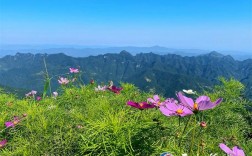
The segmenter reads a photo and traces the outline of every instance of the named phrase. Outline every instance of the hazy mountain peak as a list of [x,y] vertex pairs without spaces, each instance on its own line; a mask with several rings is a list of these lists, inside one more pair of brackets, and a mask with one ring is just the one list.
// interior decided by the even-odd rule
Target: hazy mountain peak
[[17,52],[15,55],[15,57],[21,57],[26,56],[24,57],[29,56],[34,56],[34,54],[30,53],[23,53]]
[[120,55],[124,57],[124,58],[131,59],[133,58],[132,54],[128,52],[125,50],[124,50],[120,52]]
[[131,55],[128,51],[124,50],[119,53],[122,55]]
[[235,60],[231,55],[227,55],[223,57],[225,58],[223,59],[231,61],[235,61]]
[[218,57],[221,58],[219,57],[224,57],[224,55],[215,51],[213,51],[209,53],[208,56],[213,57]]

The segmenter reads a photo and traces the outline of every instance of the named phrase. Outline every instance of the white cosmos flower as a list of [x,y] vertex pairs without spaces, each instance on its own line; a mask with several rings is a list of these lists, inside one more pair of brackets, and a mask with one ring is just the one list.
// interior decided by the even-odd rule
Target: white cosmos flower
[[54,99],[55,98],[58,96],[58,92],[53,92],[52,94]]
[[103,86],[97,85],[99,86],[95,88],[95,91],[105,91],[107,88],[106,84],[105,86]]
[[183,92],[187,94],[196,94],[196,91],[194,91],[191,89],[187,90],[183,89]]

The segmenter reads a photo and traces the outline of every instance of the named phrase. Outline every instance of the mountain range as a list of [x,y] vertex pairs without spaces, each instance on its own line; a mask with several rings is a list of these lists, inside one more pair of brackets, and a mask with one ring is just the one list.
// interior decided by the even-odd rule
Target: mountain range
[[[209,50],[195,49],[181,49],[169,48],[160,46],[142,47],[131,46],[117,47],[92,46],[87,47],[83,46],[78,46],[74,45],[70,46],[50,45],[39,46],[31,45],[0,45],[0,57],[4,57],[6,55],[15,55],[17,52],[22,53],[30,53],[34,54],[41,53],[53,54],[58,53],[63,53],[69,56],[76,57],[81,57],[96,56],[100,54],[113,53],[119,53],[123,50],[127,51],[133,55],[135,55],[139,53],[147,53],[152,52],[156,54],[162,55],[171,54],[175,54],[183,56],[195,56],[203,54],[206,54],[210,52]],[[244,60],[250,58],[252,59],[252,52],[229,51],[228,51],[221,51],[221,53],[226,55],[230,55],[236,59],[239,60]]]
[[121,82],[127,82],[132,83],[141,89],[148,91],[153,91],[168,96],[174,96],[175,92],[184,89],[191,89],[198,90],[207,89],[215,84],[218,84],[218,78],[221,76],[228,78],[232,77],[242,82],[246,87],[245,95],[250,98],[252,98],[252,59],[241,61],[236,60],[229,55],[223,55],[217,52],[212,52],[207,54],[196,56],[183,56],[172,54],[161,55],[152,53],[141,53],[133,55],[126,51],[122,51],[118,54],[108,53],[95,56],[83,57],[74,57],[66,55],[62,53],[54,54],[42,54],[18,53],[15,55],[10,55],[0,58],[0,85],[2,85],[14,88],[32,89],[42,91],[44,83],[44,71],[45,73],[44,58],[46,62],[48,72],[52,80],[52,87],[54,91],[59,86],[57,79],[62,75],[66,77],[69,73],[69,68],[72,67],[79,68],[82,72],[82,78],[85,83],[89,83],[92,78],[98,83],[102,83],[106,84],[111,80],[117,85]]

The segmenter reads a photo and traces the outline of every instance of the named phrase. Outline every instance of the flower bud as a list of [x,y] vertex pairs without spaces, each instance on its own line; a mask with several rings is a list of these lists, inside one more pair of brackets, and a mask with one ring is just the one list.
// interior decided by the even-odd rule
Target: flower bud
[[201,127],[206,128],[207,126],[206,122],[204,121],[203,120],[200,124]]
[[42,99],[40,96],[37,96],[36,100],[39,101]]
[[84,128],[82,127],[84,126],[80,125],[75,126],[79,129]]

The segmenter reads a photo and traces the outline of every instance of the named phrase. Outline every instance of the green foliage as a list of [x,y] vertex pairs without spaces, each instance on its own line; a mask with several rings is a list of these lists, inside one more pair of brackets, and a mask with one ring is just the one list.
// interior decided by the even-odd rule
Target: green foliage
[[226,99],[232,100],[237,99],[241,96],[244,91],[245,87],[243,84],[233,78],[232,78],[229,80],[225,79],[224,77],[220,77],[219,79],[222,84],[220,85],[215,86],[215,89],[214,89],[217,94],[222,97]]
[[[0,149],[0,155],[6,156],[13,155],[116,155],[157,155],[168,151],[178,156],[184,153],[195,155],[204,152],[207,156],[211,153],[217,153],[222,156],[223,152],[218,147],[219,143],[224,142],[230,147],[237,145],[244,149],[247,155],[251,154],[252,145],[251,136],[251,124],[248,118],[252,114],[244,106],[249,102],[239,96],[244,88],[242,84],[234,79],[226,80],[221,78],[222,85],[216,86],[211,93],[205,92],[213,101],[220,97],[224,97],[224,102],[212,110],[201,112],[194,116],[190,116],[182,118],[174,117],[167,117],[161,114],[158,109],[140,110],[131,107],[125,104],[128,100],[139,101],[144,101],[153,95],[149,93],[142,92],[132,84],[121,83],[123,89],[119,95],[108,91],[95,91],[96,84],[83,85],[76,87],[72,84],[68,86],[63,86],[59,91],[60,96],[56,98],[52,97],[45,97],[40,101],[36,101],[32,98],[17,99],[11,95],[5,94],[0,94],[0,129],[2,129],[0,136],[0,141],[5,138],[8,140],[7,146]],[[5,129],[4,122],[12,120],[13,116],[21,116],[26,113],[27,117],[22,118],[21,122],[14,127]],[[207,127],[202,129],[199,125],[198,121],[207,121]],[[188,123],[187,129],[184,127]],[[164,100],[164,96],[160,99]]]

